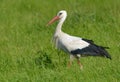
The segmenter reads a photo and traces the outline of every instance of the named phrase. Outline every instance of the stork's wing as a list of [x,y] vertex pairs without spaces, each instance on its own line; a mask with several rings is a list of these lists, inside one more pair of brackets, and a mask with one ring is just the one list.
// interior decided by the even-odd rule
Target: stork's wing
[[82,38],[71,36],[65,36],[67,37],[62,37],[61,41],[64,46],[68,49],[68,51],[79,49],[85,48],[86,47],[90,45],[91,44],[83,40],[82,39]]
[[111,55],[110,57],[109,53],[104,49],[108,47],[104,47],[94,44],[94,42],[92,40],[84,39],[77,37],[71,36],[67,36],[69,37],[64,38],[64,40],[62,40],[62,41],[64,45],[70,53],[75,55],[76,54],[80,54],[92,56],[104,56],[111,59]]

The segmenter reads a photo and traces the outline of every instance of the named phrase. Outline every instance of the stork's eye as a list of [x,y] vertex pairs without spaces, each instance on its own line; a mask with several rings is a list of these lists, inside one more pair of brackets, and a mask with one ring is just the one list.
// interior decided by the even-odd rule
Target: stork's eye
[[59,17],[61,14],[63,13],[59,13]]

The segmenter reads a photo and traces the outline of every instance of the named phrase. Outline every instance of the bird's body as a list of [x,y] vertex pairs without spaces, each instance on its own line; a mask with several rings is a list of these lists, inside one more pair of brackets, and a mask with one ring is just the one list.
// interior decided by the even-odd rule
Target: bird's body
[[47,24],[50,24],[54,22],[55,20],[59,20],[59,22],[56,28],[53,38],[53,40],[55,44],[58,49],[62,49],[63,50],[69,54],[70,54],[70,59],[69,66],[72,62],[73,58],[77,58],[78,59],[78,63],[80,66],[81,68],[82,66],[79,60],[79,57],[84,56],[104,56],[111,59],[110,55],[108,53],[105,49],[105,47],[99,46],[95,44],[94,43],[92,40],[84,39],[79,37],[68,35],[70,34],[65,33],[61,30],[62,26],[62,25],[64,22],[67,16],[67,12],[63,10],[59,12],[56,17],[55,17]]
[[68,52],[69,54],[72,50],[81,49],[85,47],[89,46],[89,43],[86,42],[82,40],[82,38],[71,36],[65,33],[61,32],[60,34],[54,37],[55,43],[57,48],[63,49],[63,50]]

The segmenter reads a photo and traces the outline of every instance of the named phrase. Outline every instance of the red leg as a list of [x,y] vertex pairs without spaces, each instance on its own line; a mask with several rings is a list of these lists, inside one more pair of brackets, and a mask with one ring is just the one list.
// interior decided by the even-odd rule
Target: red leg
[[68,63],[68,67],[71,67],[71,63],[72,64],[70,60]]
[[70,61],[68,62],[68,66],[69,68],[72,64],[72,60],[73,62],[74,56],[72,55],[70,55]]
[[79,59],[78,58],[77,62],[80,67],[80,69],[83,69],[83,65],[81,64]]

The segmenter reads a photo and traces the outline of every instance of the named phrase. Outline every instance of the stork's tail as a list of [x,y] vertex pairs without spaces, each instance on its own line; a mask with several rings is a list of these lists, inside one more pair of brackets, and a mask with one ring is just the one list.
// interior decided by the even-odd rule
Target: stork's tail
[[107,49],[109,49],[109,47],[107,47],[97,46],[100,52],[100,54],[102,54],[107,58],[112,59],[110,55],[106,50]]

